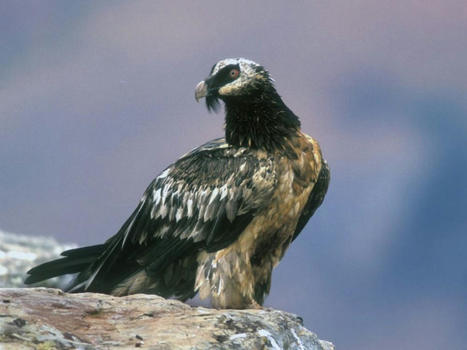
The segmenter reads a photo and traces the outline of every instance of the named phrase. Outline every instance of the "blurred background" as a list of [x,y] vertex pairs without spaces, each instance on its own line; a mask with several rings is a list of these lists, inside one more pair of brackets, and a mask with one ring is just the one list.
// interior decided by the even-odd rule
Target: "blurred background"
[[135,207],[147,185],[165,167],[189,150],[223,133],[223,113],[209,114],[203,104],[195,104],[194,87],[220,58],[244,56],[268,67],[284,100],[302,120],[303,130],[319,140],[332,171],[331,187],[324,202],[273,274],[273,288],[266,305],[302,315],[306,326],[341,349],[464,349],[467,345],[467,61],[467,3],[459,0],[351,1],[268,2],[240,1],[166,2],[158,1],[1,1],[0,7],[0,230],[55,237],[60,241],[87,245],[99,243],[116,232]]

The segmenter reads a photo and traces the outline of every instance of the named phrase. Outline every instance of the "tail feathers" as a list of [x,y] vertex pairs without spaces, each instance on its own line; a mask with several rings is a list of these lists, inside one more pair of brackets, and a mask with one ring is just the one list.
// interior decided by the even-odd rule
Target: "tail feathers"
[[70,257],[77,257],[90,256],[97,257],[104,251],[105,245],[106,244],[99,244],[101,245],[96,245],[77,248],[64,251],[60,254],[63,256]]
[[79,248],[66,251],[61,254],[64,258],[57,259],[37,266],[28,271],[28,276],[24,282],[26,284],[30,284],[51,278],[67,274],[71,274],[84,271],[87,268],[97,259],[104,249],[104,245],[96,245],[87,247]]

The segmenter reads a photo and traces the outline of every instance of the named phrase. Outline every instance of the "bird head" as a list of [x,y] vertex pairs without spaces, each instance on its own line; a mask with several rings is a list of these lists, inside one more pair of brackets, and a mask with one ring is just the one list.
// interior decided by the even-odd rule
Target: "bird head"
[[206,103],[208,110],[216,110],[220,99],[224,101],[241,97],[248,97],[260,93],[268,86],[272,86],[272,80],[266,70],[260,65],[250,60],[243,58],[228,58],[217,62],[212,68],[208,77],[197,85],[195,89],[195,98],[198,102],[201,98],[206,97]]

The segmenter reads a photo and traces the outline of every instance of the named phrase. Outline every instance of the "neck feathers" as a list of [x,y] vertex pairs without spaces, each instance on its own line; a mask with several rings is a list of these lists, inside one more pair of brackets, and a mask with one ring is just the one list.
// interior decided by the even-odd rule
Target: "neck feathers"
[[224,98],[226,114],[226,141],[230,144],[241,147],[247,147],[269,151],[280,150],[285,148],[288,140],[296,134],[300,127],[300,122],[298,118],[284,103],[273,87],[255,95],[246,97],[243,96]]

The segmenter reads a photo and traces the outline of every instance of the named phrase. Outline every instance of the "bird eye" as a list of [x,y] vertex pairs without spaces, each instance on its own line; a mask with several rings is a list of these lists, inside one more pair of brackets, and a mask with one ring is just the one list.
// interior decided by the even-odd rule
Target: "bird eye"
[[236,79],[239,75],[239,70],[237,69],[234,69],[230,70],[229,74],[232,79]]

